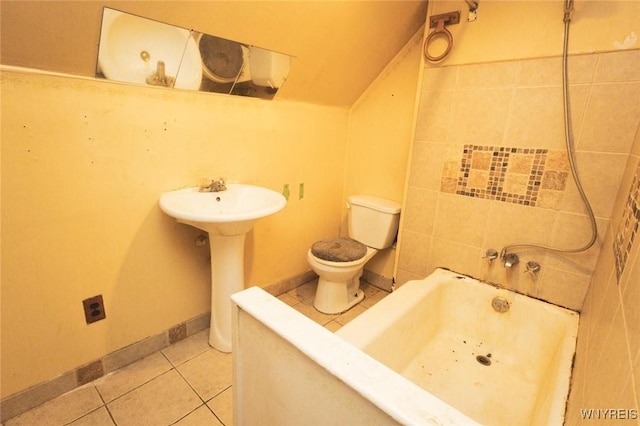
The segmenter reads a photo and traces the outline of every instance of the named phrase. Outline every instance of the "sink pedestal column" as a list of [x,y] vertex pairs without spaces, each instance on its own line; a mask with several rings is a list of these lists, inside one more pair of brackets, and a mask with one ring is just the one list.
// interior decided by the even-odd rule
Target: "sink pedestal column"
[[212,292],[211,303],[211,318],[209,340],[209,344],[216,349],[223,352],[231,352],[232,348],[231,331],[231,324],[232,304],[230,295],[244,289],[244,251],[245,233],[238,235],[220,235],[209,232],[211,262]]
[[232,308],[231,295],[244,289],[244,246],[246,233],[250,232],[257,220],[276,213],[286,206],[286,200],[282,194],[272,190],[251,185],[228,183],[225,191],[211,192],[203,192],[197,186],[163,193],[160,197],[159,203],[161,210],[179,222],[207,232],[209,236],[211,263],[212,290],[211,299],[211,318],[209,344],[218,350],[231,353],[232,347],[231,339],[232,329]]

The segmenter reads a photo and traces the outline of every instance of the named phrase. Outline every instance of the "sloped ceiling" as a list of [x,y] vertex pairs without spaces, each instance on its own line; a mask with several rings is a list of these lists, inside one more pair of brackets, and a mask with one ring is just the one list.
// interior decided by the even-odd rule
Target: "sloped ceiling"
[[345,0],[341,1],[115,1],[11,1],[3,0],[0,5],[1,42],[0,59],[2,64],[94,77],[103,7],[109,7],[186,28],[266,48],[295,56],[290,77],[277,95],[277,99],[302,101],[317,104],[348,107],[353,104],[374,79],[425,22],[427,2],[402,0],[390,1]]

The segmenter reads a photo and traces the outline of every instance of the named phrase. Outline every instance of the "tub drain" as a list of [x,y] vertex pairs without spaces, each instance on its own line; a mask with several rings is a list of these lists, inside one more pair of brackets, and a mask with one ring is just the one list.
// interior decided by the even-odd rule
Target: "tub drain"
[[489,366],[491,365],[491,361],[490,357],[482,355],[477,355],[476,358],[477,362],[485,366]]

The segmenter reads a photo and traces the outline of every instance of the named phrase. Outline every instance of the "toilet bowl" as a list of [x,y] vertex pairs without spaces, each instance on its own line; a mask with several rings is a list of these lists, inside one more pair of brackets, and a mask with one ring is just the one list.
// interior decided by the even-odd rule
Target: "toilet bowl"
[[348,198],[349,212],[348,216],[349,238],[337,238],[318,241],[308,250],[307,259],[310,266],[319,277],[314,302],[314,306],[318,311],[329,314],[341,313],[351,308],[363,300],[364,294],[360,288],[360,279],[363,274],[364,266],[379,250],[390,247],[393,243],[397,234],[400,210],[400,205],[396,202],[368,195],[355,195]]
[[314,307],[321,312],[329,314],[339,313],[347,310],[364,299],[364,294],[360,287],[360,279],[363,273],[365,263],[379,251],[367,246],[367,253],[361,258],[354,261],[345,262],[327,261],[315,256],[310,248],[308,252],[308,261],[313,270],[319,276],[318,285],[314,301]]

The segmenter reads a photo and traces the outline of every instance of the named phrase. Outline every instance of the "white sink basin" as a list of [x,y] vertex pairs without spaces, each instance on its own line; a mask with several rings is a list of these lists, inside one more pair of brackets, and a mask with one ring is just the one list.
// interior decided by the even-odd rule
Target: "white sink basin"
[[284,208],[286,201],[283,195],[275,191],[263,187],[241,184],[227,184],[227,190],[218,192],[199,192],[197,187],[178,190],[162,194],[160,201],[160,207],[167,214],[182,222],[214,234],[229,235],[244,234],[251,229],[256,220],[274,214]]
[[202,69],[200,52],[189,30],[114,10],[105,8],[103,14],[98,61],[98,67],[107,79],[124,82],[147,84],[147,78],[157,73],[159,60],[165,63],[165,75],[175,79],[174,88],[198,90],[202,80]]
[[208,232],[210,245],[212,286],[211,317],[209,344],[222,352],[231,352],[232,347],[231,336],[231,294],[244,290],[244,242],[246,234],[258,219],[271,215],[283,209],[287,200],[279,193],[269,189],[256,186],[240,184],[226,184],[226,191],[214,192],[199,192],[197,187],[168,192],[161,195],[159,203],[162,210],[182,223],[190,225]]

